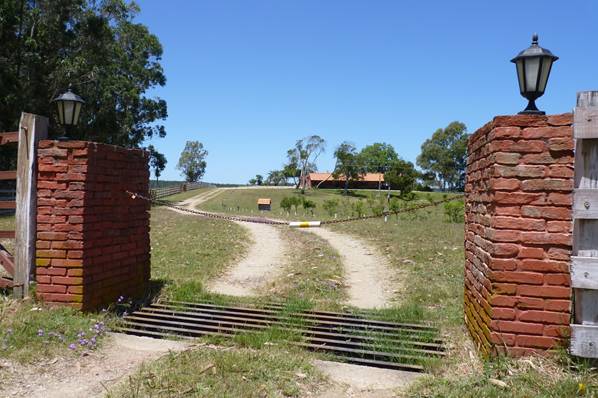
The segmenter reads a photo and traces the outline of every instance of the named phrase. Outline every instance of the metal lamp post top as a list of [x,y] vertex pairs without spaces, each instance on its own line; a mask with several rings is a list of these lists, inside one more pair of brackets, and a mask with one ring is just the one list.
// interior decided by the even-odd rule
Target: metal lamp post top
[[558,57],[553,54],[550,50],[540,47],[538,43],[538,34],[534,33],[532,37],[532,43],[530,47],[520,52],[516,57],[511,60],[511,62],[516,63],[519,59],[523,58],[540,57],[548,57],[552,58],[553,62],[559,59]]

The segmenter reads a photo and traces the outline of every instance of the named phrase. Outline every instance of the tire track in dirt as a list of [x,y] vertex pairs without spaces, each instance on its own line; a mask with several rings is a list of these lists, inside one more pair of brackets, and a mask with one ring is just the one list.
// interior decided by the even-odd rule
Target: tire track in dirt
[[359,239],[346,234],[336,232],[321,227],[308,230],[326,240],[340,255],[345,271],[345,283],[347,287],[349,298],[347,304],[360,308],[368,309],[388,307],[392,296],[392,288],[389,281],[393,280],[389,265],[386,259],[378,254],[375,248]]
[[[259,295],[260,290],[279,277],[286,264],[287,245],[278,229],[271,225],[233,221],[246,229],[249,234],[250,246],[248,252],[244,258],[225,272],[222,276],[208,283],[207,287],[211,292],[235,296],[252,296]],[[183,201],[180,205],[189,209],[194,209],[200,204],[217,196],[226,190],[222,188],[217,189],[203,193]],[[190,214],[172,209],[182,214]]]

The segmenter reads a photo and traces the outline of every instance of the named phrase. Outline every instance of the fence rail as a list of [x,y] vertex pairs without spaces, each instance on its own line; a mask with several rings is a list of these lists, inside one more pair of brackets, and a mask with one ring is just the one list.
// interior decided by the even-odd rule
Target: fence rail
[[160,188],[150,189],[150,197],[153,199],[157,199],[184,192],[197,189],[208,185],[201,183],[184,183],[182,184],[174,185],[166,187]]

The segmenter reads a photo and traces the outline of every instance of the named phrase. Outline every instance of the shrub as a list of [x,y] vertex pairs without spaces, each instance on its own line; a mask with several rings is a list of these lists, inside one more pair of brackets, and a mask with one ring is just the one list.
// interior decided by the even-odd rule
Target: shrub
[[313,215],[313,209],[317,208],[316,207],[316,203],[310,200],[303,198],[302,199],[302,206],[306,211],[309,210],[310,210],[312,215]]
[[290,197],[285,197],[281,200],[280,205],[280,207],[287,212],[290,212],[291,208],[293,205],[292,201]]
[[358,217],[362,217],[364,215],[365,215],[364,209],[364,205],[363,200],[359,199],[359,200],[353,202],[352,205],[352,213]]
[[384,205],[384,200],[385,199],[381,198],[376,199],[376,198],[372,197],[368,198],[368,205],[373,215],[377,216],[381,216],[384,212],[385,204]]
[[460,200],[456,201],[448,202],[444,204],[444,212],[447,217],[449,222],[458,223],[464,223],[464,202]]
[[324,210],[328,213],[328,215],[332,217],[335,213],[336,214],[339,203],[337,199],[329,199],[324,201],[323,206]]

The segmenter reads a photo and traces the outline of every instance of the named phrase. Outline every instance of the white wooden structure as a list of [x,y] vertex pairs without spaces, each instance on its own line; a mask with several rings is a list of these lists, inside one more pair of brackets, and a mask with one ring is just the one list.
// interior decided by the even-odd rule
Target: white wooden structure
[[573,215],[573,250],[571,262],[571,281],[574,292],[574,322],[571,326],[571,353],[577,356],[589,358],[598,358],[598,91],[578,92],[577,99],[577,105],[574,112],[574,121],[573,134],[576,141],[575,160],[575,177]]

